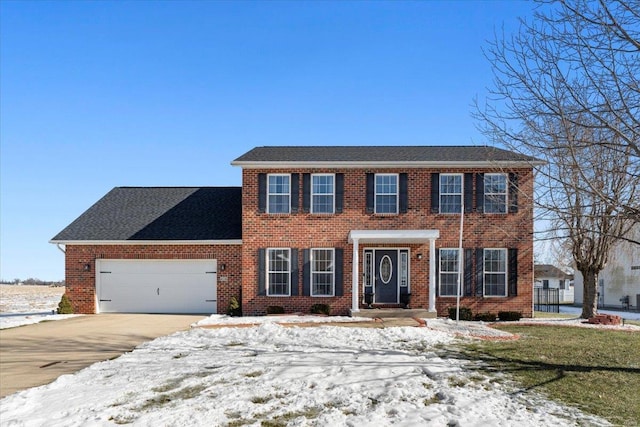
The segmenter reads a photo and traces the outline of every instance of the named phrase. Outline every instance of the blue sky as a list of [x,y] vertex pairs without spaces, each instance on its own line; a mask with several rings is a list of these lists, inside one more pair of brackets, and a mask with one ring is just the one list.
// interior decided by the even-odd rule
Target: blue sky
[[520,1],[304,2],[146,1],[4,1],[0,5],[0,278],[7,279],[34,277],[52,281],[64,278],[64,256],[48,241],[114,186],[224,186],[241,184],[241,171],[228,163],[256,145],[472,145],[485,143],[470,115],[472,99],[485,96],[491,81],[490,65],[480,51],[496,31],[517,29],[517,18],[531,15],[533,4]]

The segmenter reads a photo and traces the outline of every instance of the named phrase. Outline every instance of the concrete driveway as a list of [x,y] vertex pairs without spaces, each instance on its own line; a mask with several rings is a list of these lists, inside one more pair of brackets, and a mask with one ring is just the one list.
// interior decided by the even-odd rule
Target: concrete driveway
[[98,314],[78,317],[0,330],[0,398],[25,389],[50,383],[61,375],[73,373],[94,363],[115,358],[145,342],[175,332],[190,329],[191,324],[205,317],[201,315],[114,314],[113,314]]

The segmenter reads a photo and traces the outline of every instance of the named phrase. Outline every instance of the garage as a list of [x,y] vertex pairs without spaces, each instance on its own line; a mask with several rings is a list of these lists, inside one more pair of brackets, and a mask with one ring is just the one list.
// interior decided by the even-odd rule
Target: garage
[[96,263],[96,278],[98,306],[98,312],[147,313],[186,313],[208,314],[217,312],[217,260],[112,260],[98,259]]

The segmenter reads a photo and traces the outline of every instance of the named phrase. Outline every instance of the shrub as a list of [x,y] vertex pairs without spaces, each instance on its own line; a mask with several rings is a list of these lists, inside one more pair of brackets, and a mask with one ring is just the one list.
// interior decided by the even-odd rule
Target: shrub
[[330,306],[327,304],[313,304],[310,309],[311,313],[316,314],[323,314],[329,316],[330,314]]
[[517,311],[500,311],[498,314],[500,321],[519,321],[522,317],[522,313]]
[[[471,309],[467,307],[460,307],[459,312],[459,320],[471,321],[473,318]],[[453,320],[456,320],[456,307],[449,307],[448,312],[449,310],[449,318]]]
[[479,313],[474,316],[474,320],[478,321],[491,322],[495,322],[497,318],[496,314],[494,313],[489,312],[485,313]]
[[66,294],[63,294],[60,301],[58,305],[57,312],[59,314],[72,314],[75,312],[74,311],[69,299]]
[[242,312],[240,304],[237,298],[235,297],[231,297],[227,313],[230,316],[237,317],[242,316]]
[[285,312],[284,307],[280,306],[268,306],[266,310],[266,311],[268,315],[273,314],[284,314]]

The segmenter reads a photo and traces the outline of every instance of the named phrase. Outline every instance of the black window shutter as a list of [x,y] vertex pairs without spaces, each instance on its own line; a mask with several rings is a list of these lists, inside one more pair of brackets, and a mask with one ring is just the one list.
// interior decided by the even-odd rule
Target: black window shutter
[[431,176],[431,213],[439,213],[439,173],[432,173]]
[[464,173],[464,203],[465,207],[464,212],[467,213],[471,213],[473,208],[472,203],[473,205],[473,173]]
[[266,251],[263,247],[258,250],[258,295],[266,295],[266,272],[265,270],[266,266]]
[[399,173],[399,213],[406,213],[408,208],[408,173]]
[[483,297],[483,285],[484,249],[482,248],[476,248],[476,296]]
[[310,256],[310,249],[304,249],[303,252],[303,296],[310,296],[311,271]]
[[477,173],[476,176],[476,212],[483,213],[484,211],[484,173]]
[[262,213],[266,212],[266,205],[267,191],[266,187],[267,183],[267,177],[265,173],[258,173],[258,212]]
[[517,252],[518,252],[516,248],[509,248],[508,251],[508,296],[517,296],[517,281],[518,277],[517,266],[518,265],[517,258]]
[[299,174],[295,173],[296,174],[291,174],[291,178],[290,182],[291,184],[290,193],[291,201],[290,199],[291,207],[291,213],[297,213],[299,209]]
[[302,181],[303,197],[303,204],[302,208],[304,213],[310,212],[311,194],[311,176],[309,173],[305,173],[302,175],[303,183]]
[[375,175],[372,173],[367,173],[366,176],[366,213],[373,213],[374,209],[374,197]]
[[436,249],[435,254],[435,274],[436,276],[434,280],[435,282],[436,296],[439,296],[439,286],[440,282],[439,278],[440,258],[440,249]]
[[336,213],[343,213],[344,186],[344,173],[336,173],[335,176],[335,209]]
[[464,249],[464,271],[463,275],[464,279],[464,296],[472,296],[472,285],[474,272],[473,269],[473,249],[467,248],[469,249]]
[[298,249],[292,248],[290,252],[291,257],[290,261],[291,275],[291,296],[298,296],[299,280],[299,272],[298,253]]
[[518,190],[519,192],[518,183],[518,175],[515,173],[509,173],[509,213],[518,213]]
[[335,282],[335,296],[343,296],[344,292],[343,273],[343,248],[335,248],[334,252]]

